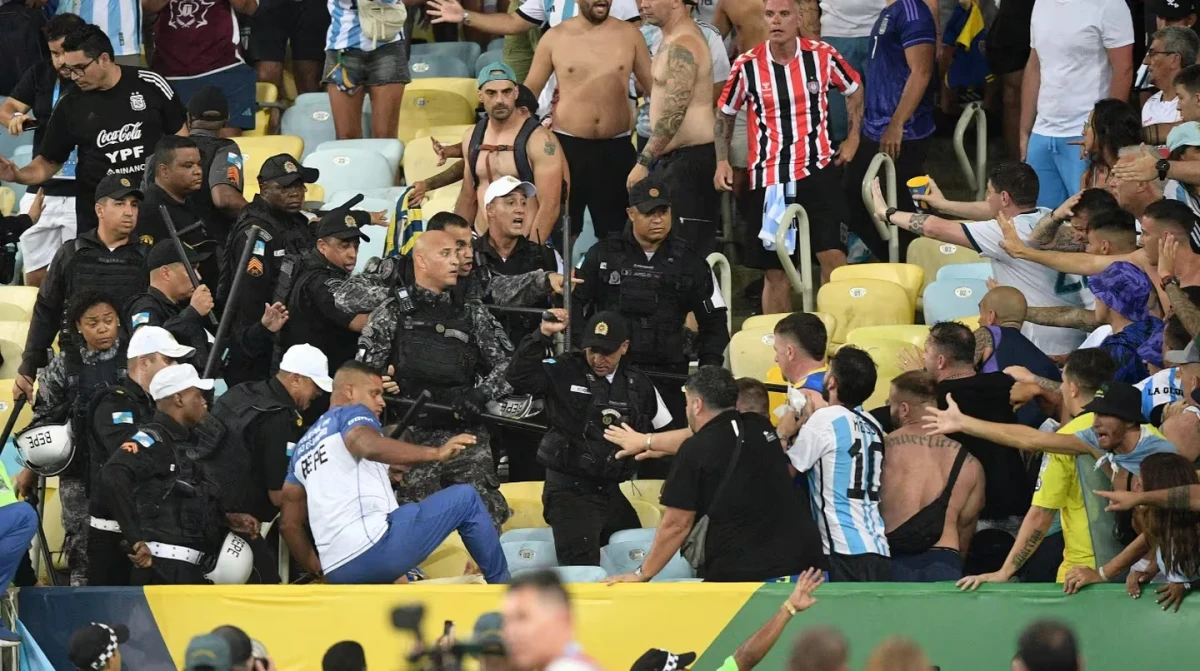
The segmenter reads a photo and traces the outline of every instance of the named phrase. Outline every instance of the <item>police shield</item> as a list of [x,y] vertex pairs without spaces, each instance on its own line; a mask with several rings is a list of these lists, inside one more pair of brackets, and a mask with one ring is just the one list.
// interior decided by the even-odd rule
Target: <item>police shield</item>
[[28,427],[15,437],[14,441],[19,455],[28,468],[41,475],[47,477],[55,476],[62,472],[72,460],[74,452],[74,444],[71,425],[67,424],[46,424],[34,427]]

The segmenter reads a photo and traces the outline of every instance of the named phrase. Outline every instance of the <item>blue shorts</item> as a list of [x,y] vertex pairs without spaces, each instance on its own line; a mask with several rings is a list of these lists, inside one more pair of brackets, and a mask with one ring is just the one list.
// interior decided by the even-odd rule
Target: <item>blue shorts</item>
[[220,88],[226,97],[230,114],[228,123],[228,127],[250,130],[255,129],[256,95],[256,72],[251,66],[240,63],[227,69],[193,77],[179,78],[167,78],[171,85],[179,96],[181,103],[185,106],[194,92],[205,86],[214,86]]

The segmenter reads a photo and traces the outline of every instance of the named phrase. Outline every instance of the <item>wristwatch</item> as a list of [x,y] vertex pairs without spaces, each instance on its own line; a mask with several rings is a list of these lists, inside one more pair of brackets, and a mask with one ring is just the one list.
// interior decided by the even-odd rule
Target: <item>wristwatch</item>
[[1161,288],[1165,291],[1169,285],[1180,286],[1180,281],[1177,276],[1173,275],[1169,275],[1162,278],[1160,283]]
[[462,25],[469,25],[470,21],[470,15],[468,11],[464,10],[463,12]]
[[643,572],[643,566],[639,565],[633,572],[636,577],[640,580],[646,580]]
[[893,215],[899,210],[895,207],[889,207],[885,212],[884,222],[888,224],[892,224],[891,220]]
[[636,158],[636,163],[641,166],[649,168],[653,162],[653,158],[643,153],[639,153]]
[[1170,169],[1170,161],[1166,159],[1161,159],[1156,162],[1156,168],[1159,180],[1163,180],[1167,179],[1167,176]]

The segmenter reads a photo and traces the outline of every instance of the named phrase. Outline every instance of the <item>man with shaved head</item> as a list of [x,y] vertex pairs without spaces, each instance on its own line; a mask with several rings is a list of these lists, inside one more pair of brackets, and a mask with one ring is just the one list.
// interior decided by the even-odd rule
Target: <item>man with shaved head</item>
[[405,472],[396,492],[401,503],[420,501],[453,484],[472,484],[482,498],[497,531],[511,513],[499,490],[487,427],[480,421],[487,404],[512,391],[504,377],[514,348],[501,326],[480,301],[450,290],[458,283],[461,259],[454,236],[444,231],[426,231],[418,237],[413,250],[413,283],[397,287],[389,298],[371,313],[361,334],[357,359],[377,371],[390,370],[407,399],[429,390],[432,404],[452,407],[454,412],[422,411],[405,433],[405,440],[420,445],[442,445],[454,434],[469,433],[477,440],[460,454],[444,462],[422,463]]
[[[1021,333],[1021,327],[1026,318],[1027,306],[1025,296],[1018,290],[1009,286],[999,286],[988,292],[980,302],[980,326],[975,332],[975,360],[980,372],[1002,372],[1011,367],[1020,367],[1048,380],[1061,381],[1061,375],[1055,362]],[[1037,428],[1046,418],[1035,402],[1030,401],[1018,410],[1017,417],[1019,423]],[[1019,389],[1014,389],[1014,395],[1019,393]]]

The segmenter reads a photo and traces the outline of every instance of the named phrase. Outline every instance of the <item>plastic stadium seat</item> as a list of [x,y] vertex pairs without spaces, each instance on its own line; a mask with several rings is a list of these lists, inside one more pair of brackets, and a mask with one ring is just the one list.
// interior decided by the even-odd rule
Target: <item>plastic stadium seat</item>
[[[413,184],[438,174],[449,167],[458,163],[462,159],[448,159],[446,163],[439,166],[437,155],[433,149],[432,144],[427,138],[416,138],[408,144],[403,164],[404,168],[404,181],[408,184]],[[457,194],[460,184],[453,184],[454,190]],[[444,144],[446,139],[438,138]]]
[[552,544],[554,543],[552,530],[548,527],[534,528],[512,529],[504,532],[500,537],[501,543],[509,543],[514,542],[518,543],[528,541],[544,542]]
[[502,525],[502,531],[507,531],[513,529],[549,527],[544,520],[543,504],[540,498],[514,498],[506,498],[512,511],[512,516]]
[[31,313],[21,306],[10,303],[0,302],[0,321],[23,321],[28,322],[31,318]]
[[[742,329],[764,326],[769,326],[773,329],[778,322],[793,313],[779,313],[767,315],[754,315],[747,318],[742,325]],[[832,314],[817,312],[813,312],[820,319],[826,327],[827,333],[836,330],[836,319]]]
[[418,566],[427,578],[446,578],[462,576],[466,573],[467,566],[475,564],[467,550],[463,546],[443,543]]
[[343,203],[355,196],[361,194],[365,199],[372,200],[385,201],[394,205],[410,188],[406,186],[391,186],[391,187],[372,189],[353,189],[330,192],[324,202],[332,204]]
[[596,583],[603,582],[607,576],[606,570],[599,566],[560,566],[551,568],[559,577],[562,582],[567,583]]
[[487,45],[487,51],[502,50],[504,46],[504,37],[492,39]]
[[925,280],[921,290],[936,279],[939,269],[947,265],[978,262],[984,259],[975,251],[967,247],[955,245],[930,238],[921,237],[916,239],[909,244],[906,255],[907,262],[922,267],[925,272]]
[[305,142],[301,137],[293,135],[276,135],[274,136],[252,137],[244,136],[238,137],[236,141],[242,153],[243,169],[244,196],[249,202],[258,192],[258,174],[264,162],[272,156],[285,153],[297,158],[303,154]]
[[279,107],[279,92],[275,84],[267,82],[256,82],[256,102],[258,106],[255,115],[255,128],[243,132],[243,136],[266,136],[270,121],[271,107]]
[[[300,136],[303,140],[302,153],[305,148],[312,152],[321,142],[337,140],[328,94],[323,92],[301,94],[292,106],[283,112],[280,130],[282,135]],[[297,158],[303,159],[305,157],[297,154]]]
[[628,542],[635,542],[644,544],[648,546],[653,540],[658,528],[640,528],[638,529],[627,529],[614,532],[609,539],[609,544]]
[[[475,109],[478,99],[474,78],[458,78],[449,77],[420,79],[414,81],[406,87],[400,111],[398,139],[410,143],[418,129],[439,126],[472,124],[475,119]],[[452,141],[459,141],[461,135]]]
[[435,137],[444,144],[452,144],[460,142],[464,133],[468,130],[473,128],[475,124],[453,124],[449,125],[436,126],[418,129],[415,134],[415,138]]
[[344,148],[352,148],[376,151],[386,159],[392,171],[393,178],[399,175],[399,168],[402,160],[405,147],[403,142],[397,139],[387,138],[366,138],[360,139],[337,140],[324,142],[316,147],[316,151],[329,150],[336,150]]
[[977,330],[980,326],[980,319],[979,315],[973,315],[969,316],[965,316],[956,318],[952,320],[963,324],[973,331]]
[[306,189],[305,204],[314,203],[323,204],[325,201],[325,189],[319,184],[313,183],[315,184],[308,184]]
[[298,97],[298,91],[293,74],[290,69],[285,68],[283,74],[283,87],[281,94],[283,99],[289,101],[295,101]]
[[[0,134],[0,155],[11,159],[18,147],[25,146],[32,146],[34,133],[32,129],[16,136],[11,136],[5,128]],[[0,102],[6,99],[0,96]]]
[[[482,51],[479,45],[472,41],[454,41],[420,44],[412,44],[410,54],[410,62],[415,62],[421,60],[435,60],[444,61],[450,59],[454,59],[469,68],[474,65]],[[476,70],[465,76],[475,77],[478,71]]]
[[459,192],[459,185],[453,185],[431,192],[427,192],[427,197],[422,206],[422,212],[426,221],[435,214],[442,212],[454,212]]
[[[641,565],[650,548],[650,542],[627,542],[611,543],[601,548],[601,565],[610,576],[631,572]],[[693,570],[677,551],[663,570],[650,581],[655,582],[661,582],[684,578],[695,578]]]
[[843,281],[831,281],[820,288],[817,297],[818,311],[832,313],[837,320],[837,328],[830,338],[833,343],[844,343],[847,335],[851,330],[863,326],[913,324],[913,308],[905,289],[894,282],[883,280],[862,278]]
[[908,342],[883,338],[863,338],[852,345],[865,351],[871,356],[877,367],[877,377],[875,389],[872,395],[863,406],[867,411],[885,404],[891,380],[904,372],[898,362],[899,354],[903,351],[911,351],[913,346]]
[[620,487],[625,496],[632,501],[637,500],[646,501],[653,504],[659,504],[662,490],[665,480],[651,480],[639,479],[626,481],[621,483]]
[[[32,145],[25,144],[14,148],[10,156],[6,154],[16,164],[17,168],[22,168],[28,165],[32,160]],[[10,211],[14,213],[18,210],[21,197],[26,193],[27,187],[23,185],[13,182],[0,181],[0,186],[10,189],[13,197],[13,203],[10,207]],[[7,134],[7,132],[0,129],[0,133]]]
[[769,369],[774,365],[774,325],[762,327],[744,328],[733,335],[730,341],[729,350],[730,369],[735,377],[751,377],[757,379],[764,379]]
[[952,321],[961,317],[978,315],[980,301],[988,291],[984,280],[961,278],[935,281],[924,290],[924,316],[926,324],[935,324],[942,321]]
[[641,524],[643,528],[657,528],[661,523],[663,512],[662,508],[658,505],[647,501],[639,500],[633,500],[629,502],[637,513]]
[[351,148],[338,148],[330,150],[320,150],[309,153],[303,161],[304,166],[318,169],[320,173],[317,183],[322,185],[327,193],[359,187],[366,189],[383,188],[394,185],[395,180],[387,160],[378,152],[371,150]]
[[471,66],[457,60],[453,60],[438,56],[424,57],[413,57],[419,59],[410,62],[410,72],[412,79],[455,77],[468,77],[472,75]]
[[5,186],[0,186],[0,216],[10,216],[16,213],[17,205],[18,201],[12,188]]
[[992,266],[990,262],[981,262],[977,263],[960,263],[943,266],[937,270],[936,280],[964,278],[971,279],[977,279],[985,281],[993,276]]
[[873,326],[856,328],[847,335],[847,344],[854,344],[860,341],[878,339],[882,338],[907,342],[919,348],[923,348],[929,333],[929,325],[895,325],[891,326]]
[[886,280],[896,283],[904,288],[914,309],[921,294],[921,289],[924,284],[924,271],[920,266],[904,263],[866,263],[842,266],[834,269],[830,276],[832,281],[866,278]]
[[[12,390],[14,382],[14,378],[4,378],[0,380],[0,426],[3,426],[8,420],[14,405]],[[23,408],[14,426],[14,432],[22,429],[28,425],[32,420],[32,404],[27,403]],[[14,478],[17,472],[12,472]]]
[[544,486],[544,482],[538,481],[531,481],[529,482],[513,482],[501,483],[499,488],[501,493],[508,499],[532,499],[541,500]]
[[553,544],[539,541],[522,541],[511,543],[502,543],[503,550],[510,571],[545,569],[557,566],[558,562]]
[[29,325],[29,321],[5,321],[0,323],[0,354],[3,358],[3,362],[0,366],[0,379],[15,379],[25,347]]
[[501,48],[496,50],[490,50],[481,54],[475,61],[474,66],[474,72],[478,75],[486,65],[496,62],[503,62],[503,52]]

